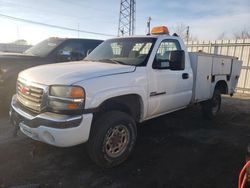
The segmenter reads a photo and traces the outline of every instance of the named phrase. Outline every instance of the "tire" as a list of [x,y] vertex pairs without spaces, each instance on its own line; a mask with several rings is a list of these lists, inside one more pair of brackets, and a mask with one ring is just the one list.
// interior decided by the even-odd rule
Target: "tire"
[[133,118],[127,114],[123,112],[115,111],[111,111],[105,113],[99,117],[95,120],[91,129],[89,140],[87,144],[87,150],[90,157],[96,164],[102,167],[108,168],[116,166],[120,164],[126,160],[129,156],[133,149],[136,141],[137,135],[137,129],[136,124]]
[[9,94],[10,95],[4,96],[3,95],[2,100],[0,104],[0,113],[4,115],[7,115],[9,112],[11,106],[11,102],[12,98],[13,95]]
[[215,118],[215,117],[218,113],[220,109],[221,105],[221,94],[219,90],[217,89],[215,89],[213,96],[211,99],[206,101],[202,103],[202,109],[203,115],[206,119],[210,119],[210,120]]
[[4,109],[6,112],[10,110],[11,103],[12,97],[14,95],[11,94],[9,95],[4,98],[3,105]]

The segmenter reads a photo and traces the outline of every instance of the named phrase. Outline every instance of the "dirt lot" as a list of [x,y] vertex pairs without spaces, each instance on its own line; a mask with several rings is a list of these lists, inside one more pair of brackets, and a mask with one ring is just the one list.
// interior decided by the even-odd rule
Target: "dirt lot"
[[137,144],[133,154],[126,163],[116,168],[110,169],[101,169],[91,162],[87,155],[84,145],[68,148],[57,148],[31,140],[20,133],[16,138],[12,138],[12,128],[7,117],[2,115],[0,119],[0,187],[37,187],[109,187],[113,188],[118,187],[175,188],[227,188],[236,187],[238,173],[244,162],[247,143],[250,143],[250,97],[242,96],[237,96],[233,98],[224,97],[221,112],[216,120],[212,121],[203,120],[199,107],[197,106],[155,119],[147,122],[139,127],[139,135]]

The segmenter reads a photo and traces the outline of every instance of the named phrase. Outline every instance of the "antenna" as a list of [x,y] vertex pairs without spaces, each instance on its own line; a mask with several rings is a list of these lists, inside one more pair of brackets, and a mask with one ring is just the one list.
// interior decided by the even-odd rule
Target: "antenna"
[[148,17],[147,24],[147,28],[148,30],[147,35],[150,35],[151,25],[151,19],[152,21],[151,17]]
[[187,26],[186,35],[186,42],[188,45],[189,37],[189,28],[190,30],[189,26]]

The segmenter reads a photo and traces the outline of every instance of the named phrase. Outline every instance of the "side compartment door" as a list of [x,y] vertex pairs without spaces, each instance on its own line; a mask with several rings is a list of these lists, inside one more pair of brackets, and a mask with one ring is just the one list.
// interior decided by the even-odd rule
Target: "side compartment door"
[[[170,112],[188,105],[191,99],[192,95],[192,85],[193,81],[192,74],[192,70],[190,66],[186,66],[186,61],[185,63],[185,67],[181,69],[177,70],[171,70],[169,64],[170,52],[172,51],[181,50],[180,44],[179,44],[178,40],[172,39],[167,39],[162,41],[157,51],[153,65],[152,69],[149,69],[149,76],[150,74],[149,81],[149,100],[148,117],[156,116],[165,113]],[[159,62],[164,63],[166,67],[161,69],[155,68],[155,64]]]
[[195,101],[201,101],[209,99],[211,96],[211,87],[212,83],[211,81],[212,77],[211,72],[213,64],[212,66],[212,64],[213,58],[210,56],[198,56],[197,63],[196,75],[195,84]]

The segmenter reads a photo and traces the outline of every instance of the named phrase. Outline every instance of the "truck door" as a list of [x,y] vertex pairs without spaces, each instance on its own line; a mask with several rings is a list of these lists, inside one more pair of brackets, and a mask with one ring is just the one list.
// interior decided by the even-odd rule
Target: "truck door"
[[[189,104],[192,96],[192,85],[193,81],[192,74],[192,69],[188,63],[188,67],[185,61],[185,68],[181,70],[171,70],[169,64],[169,55],[171,51],[182,50],[178,40],[172,39],[166,39],[161,42],[158,49],[154,60],[152,69],[149,69],[150,73],[148,74],[150,75],[148,79],[149,87],[149,103],[148,117],[156,116],[162,114],[176,110],[186,106]],[[154,64],[160,61],[165,64],[166,67],[162,69],[155,68]]]

